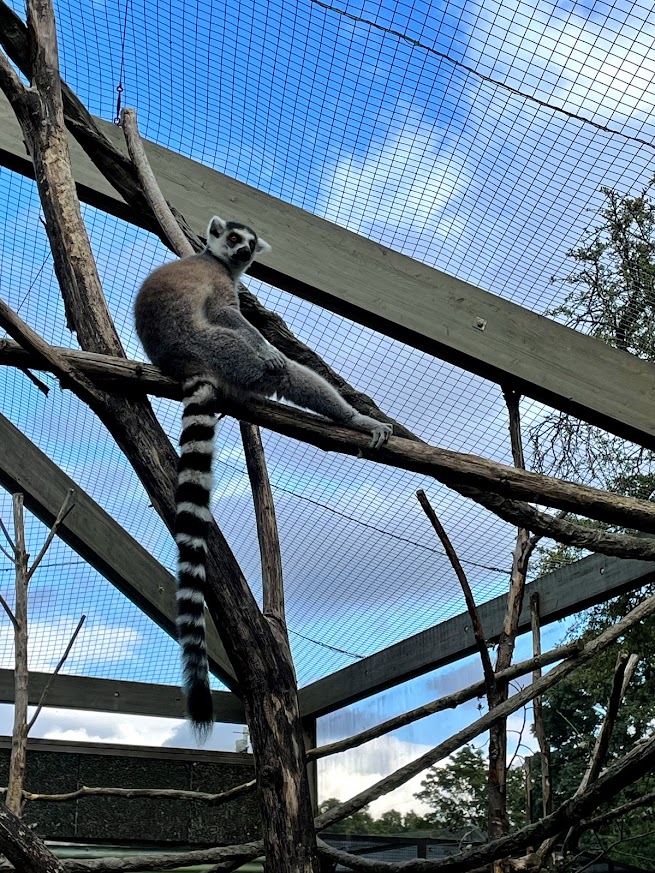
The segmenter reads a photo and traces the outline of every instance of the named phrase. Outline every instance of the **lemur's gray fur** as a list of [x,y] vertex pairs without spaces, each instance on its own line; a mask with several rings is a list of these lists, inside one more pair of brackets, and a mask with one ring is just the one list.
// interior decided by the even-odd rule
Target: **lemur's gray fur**
[[392,432],[392,426],[359,413],[345,401],[335,389],[313,371],[293,361],[269,343],[240,313],[238,287],[241,276],[258,254],[271,249],[249,226],[214,216],[209,223],[206,247],[201,253],[171,262],[155,270],[144,282],[135,301],[136,330],[148,357],[167,375],[183,383],[184,406],[180,461],[178,473],[176,539],[179,549],[177,626],[182,652],[188,715],[200,736],[211,730],[213,712],[209,688],[204,619],[204,591],[207,526],[210,522],[211,469],[215,423],[214,402],[219,391],[244,401],[252,396],[284,398],[342,424],[372,432],[372,448],[385,444]]

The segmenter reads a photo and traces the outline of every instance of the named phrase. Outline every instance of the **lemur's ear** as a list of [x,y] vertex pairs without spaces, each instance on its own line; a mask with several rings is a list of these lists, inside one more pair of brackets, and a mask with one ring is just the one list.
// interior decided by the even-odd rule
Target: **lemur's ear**
[[265,253],[271,251],[271,247],[263,238],[258,238],[257,243],[255,249],[256,253]]
[[218,238],[225,229],[226,227],[226,222],[218,216],[213,216],[208,226],[207,235],[208,240],[211,237]]

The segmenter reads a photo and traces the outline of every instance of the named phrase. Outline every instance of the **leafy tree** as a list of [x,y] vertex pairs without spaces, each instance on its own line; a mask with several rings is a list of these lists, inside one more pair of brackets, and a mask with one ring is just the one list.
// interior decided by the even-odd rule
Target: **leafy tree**
[[[414,796],[434,809],[424,819],[431,827],[458,832],[464,826],[486,831],[488,794],[487,783],[487,764],[481,750],[467,745],[454,754],[446,766],[435,766],[430,769],[421,784],[422,790]],[[511,827],[518,827],[525,823],[525,794],[523,773],[516,769],[509,769],[506,788],[508,813]]]
[[[644,360],[655,361],[655,219],[654,178],[636,197],[622,195],[608,188],[601,189],[604,199],[597,226],[590,230],[580,246],[568,252],[576,267],[564,280],[571,287],[565,301],[550,314],[563,318],[567,323]],[[583,773],[603,717],[618,649],[633,650],[642,656],[623,703],[613,735],[609,757],[620,755],[651,729],[655,714],[654,676],[655,622],[649,621],[632,630],[629,635],[553,688],[544,699],[544,727],[552,745],[553,785],[557,800],[572,795]],[[537,468],[586,481],[593,481],[617,493],[653,500],[655,492],[654,454],[563,414],[554,412],[537,426],[531,434]],[[603,829],[600,834],[584,838],[589,846],[612,845],[611,857],[655,870],[655,840],[653,832],[654,808],[642,808]],[[613,623],[645,597],[655,593],[655,583],[627,594],[584,612],[573,629],[575,635],[594,636]],[[559,545],[542,551],[542,572],[580,557],[580,551]],[[646,775],[612,802],[613,807],[653,790],[655,782]]]

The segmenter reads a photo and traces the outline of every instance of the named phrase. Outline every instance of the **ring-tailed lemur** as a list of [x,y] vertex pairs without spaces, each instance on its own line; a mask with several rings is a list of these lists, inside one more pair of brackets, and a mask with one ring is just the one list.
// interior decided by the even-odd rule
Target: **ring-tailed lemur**
[[289,359],[267,341],[240,313],[238,287],[240,277],[257,255],[271,249],[248,225],[215,217],[209,222],[206,247],[201,253],[172,262],[155,270],[144,282],[135,301],[136,331],[149,358],[167,375],[183,383],[183,411],[177,491],[176,540],[179,549],[177,629],[181,647],[188,714],[198,735],[205,735],[211,730],[213,711],[209,687],[204,618],[204,592],[206,573],[207,530],[211,521],[210,502],[216,397],[218,391],[245,401],[250,396],[281,397],[342,424],[372,432],[372,448],[385,444],[392,432],[392,426],[356,412],[319,374]]

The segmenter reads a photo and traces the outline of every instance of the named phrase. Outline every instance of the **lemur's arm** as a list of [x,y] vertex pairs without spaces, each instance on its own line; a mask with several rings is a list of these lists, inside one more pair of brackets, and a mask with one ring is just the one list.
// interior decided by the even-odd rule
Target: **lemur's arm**
[[243,315],[236,306],[225,306],[213,311],[210,321],[214,326],[234,331],[253,348],[272,370],[283,369],[286,361],[285,356],[274,346],[269,343],[263,336]]

